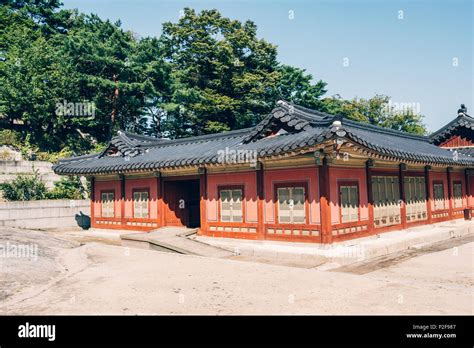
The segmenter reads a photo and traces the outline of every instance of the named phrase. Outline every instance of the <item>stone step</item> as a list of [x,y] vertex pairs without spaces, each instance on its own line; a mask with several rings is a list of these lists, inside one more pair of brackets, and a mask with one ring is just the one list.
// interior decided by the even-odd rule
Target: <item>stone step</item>
[[234,255],[234,253],[226,249],[210,245],[206,243],[188,238],[197,232],[197,229],[193,229],[176,227],[164,227],[147,233],[134,233],[121,235],[122,245],[126,246],[142,248],[168,252],[173,252],[183,254],[196,255],[210,257],[222,258],[232,256]]

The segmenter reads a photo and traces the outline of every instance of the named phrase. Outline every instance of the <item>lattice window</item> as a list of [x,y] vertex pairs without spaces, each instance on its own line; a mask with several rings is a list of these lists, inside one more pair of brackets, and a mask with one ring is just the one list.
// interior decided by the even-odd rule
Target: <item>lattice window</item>
[[441,210],[445,209],[445,204],[444,187],[443,183],[434,183],[433,186],[434,206],[434,210]]
[[414,221],[423,220],[427,219],[426,190],[425,178],[417,176],[415,177],[408,177],[408,176],[404,178],[404,184],[406,200],[406,211],[407,221]]
[[242,198],[243,194],[241,189],[220,189],[220,213],[222,222],[242,222],[243,220]]
[[278,203],[278,217],[279,223],[296,224],[306,223],[305,196],[305,187],[280,187],[277,189]]
[[372,193],[374,204],[374,223],[376,227],[395,225],[401,223],[401,217],[399,199],[400,201],[399,181],[397,176],[372,176]]
[[115,215],[115,196],[114,192],[102,192],[101,195],[101,216],[104,217],[114,217]]
[[148,218],[149,216],[149,192],[147,191],[134,191],[133,194],[133,208],[134,206],[133,214],[134,218]]
[[341,220],[343,222],[352,222],[359,221],[359,200],[358,185],[340,185],[340,198]]
[[454,182],[453,185],[453,192],[454,206],[455,208],[459,208],[463,207],[462,187],[462,183],[460,181],[458,182]]

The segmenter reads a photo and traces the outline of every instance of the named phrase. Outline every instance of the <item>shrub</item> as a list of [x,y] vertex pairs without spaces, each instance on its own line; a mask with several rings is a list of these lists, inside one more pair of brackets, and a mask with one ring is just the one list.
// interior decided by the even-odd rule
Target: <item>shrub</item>
[[0,145],[10,145],[15,147],[19,146],[17,133],[13,131],[8,129],[5,129],[0,131]]
[[47,199],[82,199],[86,198],[86,190],[78,176],[71,176],[69,177],[63,177],[58,181],[54,183],[54,187],[51,191],[47,193]]
[[70,157],[74,155],[73,151],[66,147],[64,147],[61,151],[57,152],[45,152],[37,151],[36,154],[36,160],[43,161],[47,161],[53,163],[57,163],[60,159]]
[[0,190],[4,199],[8,201],[25,201],[47,199],[86,199],[86,189],[78,176],[63,177],[58,181],[54,183],[54,188],[49,192],[37,171],[35,171],[34,175],[18,175],[13,181],[1,184],[0,185]]
[[16,177],[13,181],[1,184],[0,185],[0,189],[3,194],[3,198],[9,201],[24,201],[45,199],[47,196],[47,189],[44,183],[39,176],[38,172],[35,171],[34,175],[20,175]]

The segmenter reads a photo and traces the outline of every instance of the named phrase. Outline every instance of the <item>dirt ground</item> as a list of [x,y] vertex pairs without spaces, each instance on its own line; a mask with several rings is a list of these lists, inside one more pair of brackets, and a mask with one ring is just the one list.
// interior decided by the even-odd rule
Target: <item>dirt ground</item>
[[8,229],[0,229],[0,243],[38,244],[38,256],[28,258],[0,257],[0,314],[470,314],[474,313],[473,271],[474,243],[470,240],[435,247],[430,251],[398,256],[393,262],[372,261],[372,265],[360,265],[328,271],[256,262],[191,256],[128,248],[89,241],[85,243],[58,238],[58,234]]

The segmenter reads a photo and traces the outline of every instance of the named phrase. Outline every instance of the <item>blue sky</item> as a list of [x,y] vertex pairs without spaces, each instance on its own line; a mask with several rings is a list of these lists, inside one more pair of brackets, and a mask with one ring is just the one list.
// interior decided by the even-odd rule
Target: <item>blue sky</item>
[[393,103],[413,103],[425,117],[425,121],[430,131],[434,131],[455,117],[460,104],[465,103],[470,114],[474,114],[473,71],[474,11],[473,0],[378,0],[299,0],[219,0],[63,0],[65,8],[78,8],[81,12],[98,14],[102,18],[113,20],[121,19],[123,29],[131,30],[143,36],[160,36],[162,23],[168,21],[176,22],[183,7],[190,7],[198,10],[216,8],[225,16],[243,21],[252,20],[258,25],[258,36],[278,46],[278,58],[283,63],[306,69],[316,79],[322,79],[328,83],[328,95],[340,94],[344,98],[362,97],[369,98],[377,93],[391,96]]

